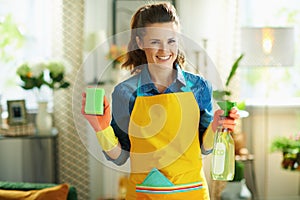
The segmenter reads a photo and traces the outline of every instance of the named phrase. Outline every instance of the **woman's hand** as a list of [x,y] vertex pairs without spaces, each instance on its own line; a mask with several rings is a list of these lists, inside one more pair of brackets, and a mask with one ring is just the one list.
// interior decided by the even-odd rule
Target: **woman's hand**
[[240,115],[239,117],[238,110],[236,108],[232,108],[229,112],[229,116],[225,118],[221,116],[224,114],[224,111],[220,109],[215,111],[214,116],[214,118],[212,124],[212,128],[214,132],[217,130],[218,126],[222,125],[225,128],[227,128],[233,132],[236,126],[236,120],[239,119]]
[[84,110],[85,110],[86,96],[86,92],[82,93],[82,103],[81,112],[91,125],[95,131],[96,132],[98,132],[107,128],[110,124],[111,119],[110,112],[110,106],[105,96],[104,99],[104,111],[103,115],[96,115],[86,114]]

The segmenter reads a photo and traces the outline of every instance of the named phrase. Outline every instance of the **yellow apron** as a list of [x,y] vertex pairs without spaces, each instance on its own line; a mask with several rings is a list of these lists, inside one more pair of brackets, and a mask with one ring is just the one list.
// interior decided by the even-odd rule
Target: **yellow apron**
[[[139,92],[131,115],[128,132],[131,143],[131,150],[130,154],[131,164],[131,172],[126,198],[127,200],[144,199],[188,199],[190,200],[209,199],[208,189],[206,183],[202,170],[202,161],[198,133],[199,119],[200,117],[198,105],[192,92],[184,92],[163,94],[152,96],[139,96]],[[158,169],[156,173],[161,173],[165,180],[153,181],[156,183],[147,184],[145,180],[151,179],[153,169]]]

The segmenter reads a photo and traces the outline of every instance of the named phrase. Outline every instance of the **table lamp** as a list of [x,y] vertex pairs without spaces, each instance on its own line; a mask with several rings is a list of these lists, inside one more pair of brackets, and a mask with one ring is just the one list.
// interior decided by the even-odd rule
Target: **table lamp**
[[249,66],[293,66],[294,62],[294,53],[295,49],[294,40],[294,27],[243,27],[241,30],[241,52],[245,54],[245,56],[240,65]]

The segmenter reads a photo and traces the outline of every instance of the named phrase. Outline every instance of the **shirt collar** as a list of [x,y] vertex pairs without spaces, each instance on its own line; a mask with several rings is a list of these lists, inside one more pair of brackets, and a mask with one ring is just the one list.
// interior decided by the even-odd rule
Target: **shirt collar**
[[[149,70],[148,69],[148,65],[143,66],[140,73],[140,78],[138,87],[139,87],[141,93],[144,94],[145,94],[154,90],[156,90],[156,88],[150,76]],[[180,83],[178,88],[185,87],[186,85],[186,81],[184,75],[184,73],[177,63],[176,66],[176,78],[172,84],[171,83],[171,87],[177,83],[178,82]]]
[[186,81],[183,73],[184,73],[181,68],[180,68],[178,64],[176,64],[177,74],[177,80],[184,86],[186,86]]

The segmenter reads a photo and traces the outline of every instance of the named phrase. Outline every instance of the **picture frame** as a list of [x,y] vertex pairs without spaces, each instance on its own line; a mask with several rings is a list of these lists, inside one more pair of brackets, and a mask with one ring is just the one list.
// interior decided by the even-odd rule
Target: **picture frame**
[[8,100],[7,102],[8,120],[8,125],[15,125],[26,124],[27,122],[27,113],[26,109],[25,100],[23,99],[21,100]]

